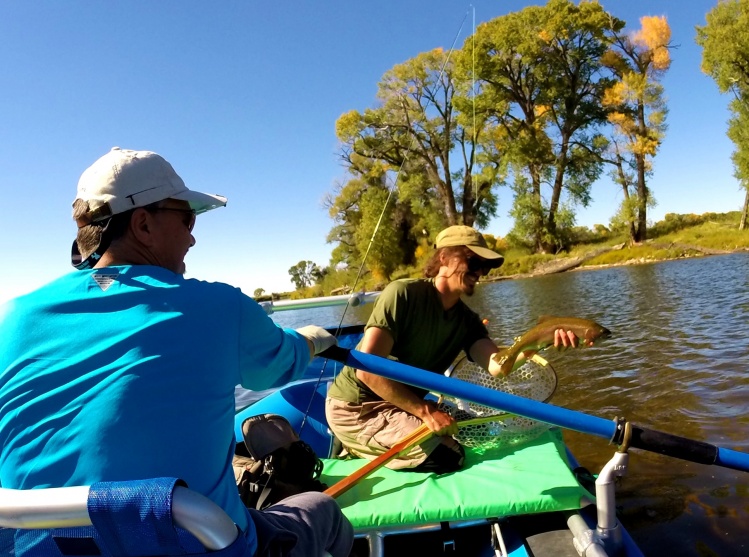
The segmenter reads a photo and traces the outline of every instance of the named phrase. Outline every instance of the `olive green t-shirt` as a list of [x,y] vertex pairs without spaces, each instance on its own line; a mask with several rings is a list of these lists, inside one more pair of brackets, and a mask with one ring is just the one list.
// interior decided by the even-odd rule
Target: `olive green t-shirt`
[[[442,373],[449,367],[463,349],[467,354],[469,349],[477,340],[489,337],[488,331],[477,314],[461,300],[447,311],[443,308],[439,294],[432,279],[402,279],[390,283],[378,297],[365,329],[376,327],[389,331],[395,341],[390,355],[401,362],[426,370]],[[329,390],[328,397],[348,402],[359,403],[381,399],[356,377],[355,370],[345,366]],[[409,386],[418,396],[424,396],[428,391]]]

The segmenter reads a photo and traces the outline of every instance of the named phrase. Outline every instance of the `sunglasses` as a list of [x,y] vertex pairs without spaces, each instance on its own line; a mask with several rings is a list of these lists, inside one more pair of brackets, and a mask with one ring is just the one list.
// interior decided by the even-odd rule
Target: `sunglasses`
[[151,212],[164,211],[170,211],[184,214],[182,219],[189,232],[192,232],[196,221],[196,211],[192,209],[185,209],[162,207],[156,207],[147,209]]
[[469,272],[474,273],[481,271],[483,275],[487,275],[494,266],[488,261],[479,257],[469,257],[466,259],[467,267]]

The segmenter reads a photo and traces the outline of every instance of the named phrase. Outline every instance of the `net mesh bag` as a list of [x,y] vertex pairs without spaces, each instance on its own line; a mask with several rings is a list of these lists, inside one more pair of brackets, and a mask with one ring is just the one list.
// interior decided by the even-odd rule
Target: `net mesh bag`
[[[534,439],[549,429],[552,425],[520,416],[504,414],[494,408],[446,396],[441,399],[440,406],[442,410],[450,414],[458,421],[493,415],[498,415],[496,420],[461,427],[455,439],[464,446],[480,448],[484,450],[521,444]],[[530,399],[546,402],[552,397],[557,385],[557,376],[552,366],[538,355],[534,355],[531,360],[505,377],[495,377],[466,357],[458,361],[446,374],[474,384]]]

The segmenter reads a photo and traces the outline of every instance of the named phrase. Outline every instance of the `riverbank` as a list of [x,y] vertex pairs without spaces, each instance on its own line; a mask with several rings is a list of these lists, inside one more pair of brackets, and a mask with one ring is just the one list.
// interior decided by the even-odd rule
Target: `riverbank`
[[701,215],[689,215],[667,214],[665,219],[650,227],[648,231],[649,240],[634,245],[605,229],[600,229],[598,233],[588,235],[585,242],[579,242],[569,251],[555,255],[547,254],[532,254],[521,249],[509,248],[505,253],[505,265],[482,280],[493,281],[534,277],[572,270],[600,269],[614,266],[643,264],[661,261],[726,254],[749,250],[749,230],[739,230],[740,213],[736,211],[722,214],[708,213]]
[[[730,250],[719,249],[674,243],[667,244],[656,242],[649,242],[644,245],[649,255],[637,256],[638,246],[626,246],[621,244],[598,250],[587,255],[568,257],[558,257],[535,267],[533,271],[528,273],[518,273],[507,275],[495,275],[482,278],[482,282],[493,282],[537,277],[569,271],[581,271],[602,269],[621,266],[650,264],[658,262],[730,254],[749,251],[749,247],[742,247]],[[604,254],[610,251],[628,249],[632,252],[629,257],[610,263],[601,263],[596,261]],[[661,251],[653,253],[652,248]]]

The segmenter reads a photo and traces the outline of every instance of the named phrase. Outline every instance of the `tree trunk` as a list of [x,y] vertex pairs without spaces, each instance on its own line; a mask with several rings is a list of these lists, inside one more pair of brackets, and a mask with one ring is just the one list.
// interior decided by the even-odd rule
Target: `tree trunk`
[[476,199],[474,193],[473,181],[471,173],[467,172],[463,181],[462,210],[463,224],[473,227],[476,215]]
[[[646,160],[646,156],[643,152],[635,155],[637,171],[637,185],[638,205],[636,235],[636,241],[641,242],[645,241],[647,237],[647,215],[648,193],[645,176]],[[647,125],[645,117],[645,108],[642,101],[638,100],[637,112],[638,134],[640,138],[647,138]]]
[[544,248],[547,253],[555,253],[559,250],[556,241],[556,221],[555,216],[558,211],[564,180],[564,176],[567,162],[566,153],[568,143],[565,137],[563,140],[562,152],[558,159],[556,167],[556,174],[552,192],[552,196],[549,208],[549,212],[546,223],[547,239]]
[[541,179],[540,174],[535,167],[530,167],[530,172],[532,183],[533,209],[534,210],[533,221],[534,250],[539,253],[545,253],[544,249],[543,238],[544,225],[541,195]]
[[[617,151],[616,167],[619,176],[620,184],[623,189],[623,195],[625,202],[625,207],[628,207],[628,201],[630,196],[629,191],[629,185],[627,177],[623,169],[622,160]],[[636,243],[636,228],[634,219],[629,215],[628,219],[630,243]]]
[[446,171],[444,180],[441,176],[435,165],[429,160],[424,157],[421,157],[423,168],[429,181],[437,190],[445,212],[446,220],[449,226],[461,224],[458,214],[450,175]]
[[637,171],[637,192],[638,196],[637,203],[637,214],[636,241],[641,242],[645,241],[647,237],[647,210],[648,192],[645,180],[645,163],[644,156],[640,155],[636,155]]
[[746,223],[749,211],[749,188],[748,186],[743,207],[740,224],[739,226],[739,230],[744,230],[746,227]]

